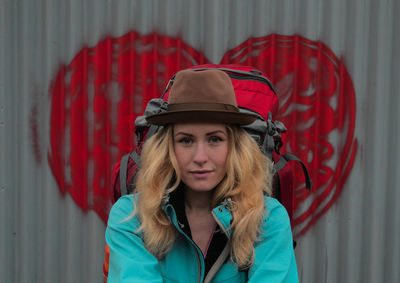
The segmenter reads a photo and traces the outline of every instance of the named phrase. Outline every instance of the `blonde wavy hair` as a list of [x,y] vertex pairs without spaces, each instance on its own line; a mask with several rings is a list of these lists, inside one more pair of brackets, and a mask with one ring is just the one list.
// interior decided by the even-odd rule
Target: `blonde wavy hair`
[[[254,139],[238,126],[227,125],[229,148],[226,165],[226,175],[219,185],[215,188],[211,202],[212,207],[219,205],[224,199],[229,198],[236,203],[237,209],[232,210],[233,221],[230,227],[232,231],[231,246],[231,258],[241,268],[246,268],[252,265],[254,258],[254,247],[263,217],[265,212],[263,194],[271,195],[272,170],[271,161],[262,153]],[[151,137],[145,144],[141,155],[142,161],[142,168],[138,173],[136,186],[138,201],[134,214],[138,214],[140,219],[146,248],[159,259],[163,257],[173,245],[177,235],[176,230],[162,209],[164,201],[168,194],[177,189],[181,181],[173,144],[173,126],[168,126]]]

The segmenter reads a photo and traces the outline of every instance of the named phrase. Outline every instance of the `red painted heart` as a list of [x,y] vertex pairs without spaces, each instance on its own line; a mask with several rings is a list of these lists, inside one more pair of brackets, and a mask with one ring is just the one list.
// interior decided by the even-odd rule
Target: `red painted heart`
[[[61,66],[54,78],[50,88],[51,104],[49,164],[62,193],[69,192],[77,204],[85,211],[92,208],[105,221],[111,205],[111,167],[122,155],[131,150],[134,143],[134,119],[141,113],[149,100],[160,95],[171,75],[180,69],[209,62],[203,55],[186,44],[182,40],[157,34],[142,36],[134,31],[118,38],[107,38],[92,48],[83,48],[68,65]],[[304,190],[303,183],[299,181],[296,191],[296,211],[294,223],[298,233],[304,233],[336,201],[352,168],[358,143],[354,137],[355,115],[355,95],[351,79],[342,61],[337,59],[331,50],[322,43],[311,41],[299,36],[288,36],[271,35],[261,38],[252,38],[225,54],[220,63],[236,63],[253,66],[268,74],[276,88],[281,102],[278,119],[284,122],[290,133],[284,137],[285,143],[284,151],[294,153],[303,159],[311,172],[315,188],[310,192]]]

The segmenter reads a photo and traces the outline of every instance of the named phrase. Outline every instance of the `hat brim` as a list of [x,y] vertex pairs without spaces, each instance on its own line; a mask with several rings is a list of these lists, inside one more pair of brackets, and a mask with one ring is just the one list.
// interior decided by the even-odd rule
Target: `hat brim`
[[150,124],[163,126],[168,124],[183,123],[192,123],[196,122],[213,123],[235,124],[242,125],[246,125],[250,124],[256,120],[258,116],[251,114],[238,112],[224,111],[197,110],[187,110],[185,111],[175,111],[165,112],[153,115],[146,117],[146,119]]

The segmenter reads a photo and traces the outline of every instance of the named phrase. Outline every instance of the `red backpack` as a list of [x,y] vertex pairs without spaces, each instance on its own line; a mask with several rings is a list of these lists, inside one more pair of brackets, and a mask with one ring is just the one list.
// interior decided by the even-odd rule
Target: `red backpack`
[[[311,182],[306,167],[300,159],[291,154],[280,154],[280,149],[282,145],[281,133],[287,132],[282,122],[271,120],[278,110],[278,97],[271,83],[262,72],[251,67],[238,65],[218,65],[208,64],[195,66],[189,69],[198,70],[211,69],[218,69],[226,72],[230,77],[235,90],[236,98],[240,111],[254,113],[258,114],[259,118],[250,125],[242,126],[258,143],[262,152],[272,159],[274,163],[273,197],[278,199],[285,207],[292,222],[294,210],[294,176],[293,167],[287,164],[288,161],[297,161],[302,167],[305,178],[306,188],[311,189]],[[116,163],[113,169],[113,203],[122,195],[128,194],[134,191],[136,175],[137,170],[140,166],[140,155],[143,144],[147,139],[159,130],[159,126],[150,125],[145,119],[146,116],[158,113],[166,110],[169,91],[173,83],[175,75],[170,80],[164,92],[160,98],[153,99],[149,101],[143,115],[138,117],[135,122],[136,132],[138,142],[134,151],[123,156],[120,162]]]

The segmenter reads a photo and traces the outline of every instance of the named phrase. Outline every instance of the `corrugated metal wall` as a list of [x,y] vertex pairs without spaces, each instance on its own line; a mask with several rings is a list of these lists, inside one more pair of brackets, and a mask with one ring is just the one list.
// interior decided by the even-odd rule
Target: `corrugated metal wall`
[[[398,147],[400,140],[400,85],[400,18],[400,1],[349,0],[331,1],[314,0],[294,1],[227,1],[171,1],[95,0],[85,1],[14,0],[0,0],[0,282],[101,282],[105,226],[101,212],[107,210],[109,204],[99,205],[95,194],[87,196],[86,202],[79,204],[71,191],[57,180],[57,171],[51,165],[54,152],[52,119],[63,116],[54,114],[53,86],[58,83],[56,77],[64,65],[73,70],[76,57],[85,47],[99,46],[101,41],[107,37],[118,38],[128,34],[142,38],[156,34],[161,36],[153,39],[165,38],[186,52],[187,61],[195,64],[205,62],[219,63],[228,50],[232,50],[250,38],[262,38],[273,34],[291,37],[296,35],[314,42],[320,42],[345,64],[354,88],[356,105],[354,134],[358,144],[354,163],[345,182],[340,196],[306,233],[298,237],[296,254],[301,282],[400,282],[400,151]],[[67,157],[76,147],[69,143],[63,152]],[[68,166],[69,159],[60,159],[73,176],[75,169]],[[332,135],[330,139],[340,145],[342,138]],[[110,168],[105,170],[105,179],[110,180]],[[115,158],[119,153],[112,153],[109,158]],[[89,115],[86,119],[98,119]],[[118,92],[118,85],[113,86]]]

